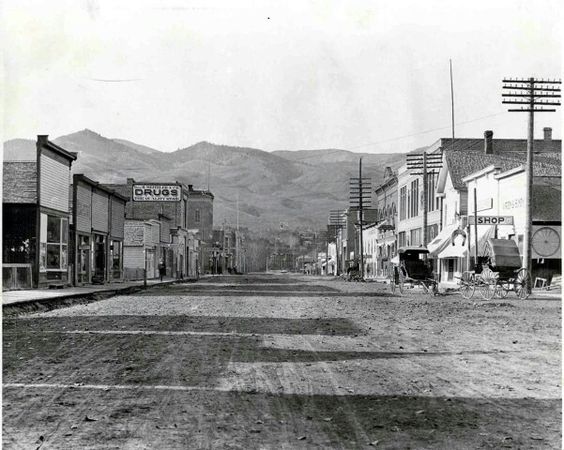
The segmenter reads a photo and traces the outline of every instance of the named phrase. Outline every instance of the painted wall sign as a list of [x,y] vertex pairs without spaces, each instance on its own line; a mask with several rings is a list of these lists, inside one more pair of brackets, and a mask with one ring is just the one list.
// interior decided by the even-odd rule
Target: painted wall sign
[[[478,216],[477,225],[514,225],[513,216]],[[475,216],[468,216],[468,225],[475,225]]]
[[156,185],[144,184],[142,185],[133,185],[132,190],[132,197],[133,201],[169,202],[180,201],[181,199],[181,187],[178,185]]
[[516,199],[505,201],[503,204],[503,209],[507,209],[524,208],[525,203],[523,198],[518,198],[520,199]]
[[144,242],[144,227],[143,223],[138,225],[126,225],[124,231],[124,244],[128,246],[142,246]]

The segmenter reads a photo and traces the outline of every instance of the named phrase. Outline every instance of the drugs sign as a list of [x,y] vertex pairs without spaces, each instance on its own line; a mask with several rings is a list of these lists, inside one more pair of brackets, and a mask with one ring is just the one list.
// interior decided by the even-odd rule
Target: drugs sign
[[[513,225],[513,216],[477,216],[477,225]],[[468,225],[475,225],[475,216],[468,216]]]
[[166,202],[173,202],[181,200],[181,189],[179,185],[152,185],[144,184],[142,185],[133,185],[132,197],[133,201]]

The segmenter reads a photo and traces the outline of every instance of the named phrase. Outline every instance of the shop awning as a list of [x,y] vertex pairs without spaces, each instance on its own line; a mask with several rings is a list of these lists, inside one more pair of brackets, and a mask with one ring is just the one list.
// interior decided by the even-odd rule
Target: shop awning
[[[467,245],[462,245],[458,244],[454,245],[449,244],[440,251],[437,256],[440,259],[450,258],[467,257]],[[478,234],[479,238],[478,249],[478,256],[484,256],[487,240],[494,237],[495,229],[494,225],[486,227],[484,226],[478,226]],[[475,244],[471,244],[471,256],[474,256],[475,252]]]
[[454,224],[446,226],[439,233],[427,246],[430,256],[436,256],[450,244],[451,240],[451,236],[454,231],[458,228],[458,224]]
[[438,254],[438,259],[453,258],[466,257],[467,253],[467,247],[460,245],[448,245],[443,251]]

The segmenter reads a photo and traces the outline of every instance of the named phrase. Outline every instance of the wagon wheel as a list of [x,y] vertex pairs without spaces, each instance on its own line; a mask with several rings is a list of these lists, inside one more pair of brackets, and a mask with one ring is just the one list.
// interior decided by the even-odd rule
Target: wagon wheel
[[515,292],[518,298],[523,300],[528,298],[532,291],[532,281],[530,273],[527,269],[521,268],[517,273],[516,277],[514,281],[514,286]]
[[421,280],[419,283],[425,294],[430,294],[430,286],[427,285],[427,281],[425,280]]
[[405,269],[402,267],[401,266],[398,270],[399,274],[399,281],[398,285],[399,291],[402,295],[404,291],[404,285],[406,277]]
[[460,293],[464,299],[470,299],[473,297],[475,290],[475,286],[473,274],[469,271],[465,271],[462,275],[460,282]]
[[428,287],[428,294],[432,297],[438,295],[438,285],[436,281],[434,280],[430,280],[430,283]]
[[486,300],[491,300],[495,293],[497,282],[497,278],[498,274],[493,272],[490,268],[485,268],[482,272],[480,276],[480,280],[479,289],[481,296]]
[[495,289],[494,296],[500,298],[506,298],[510,289],[509,282],[507,281],[501,282],[501,281],[496,284]]
[[390,289],[392,294],[394,294],[396,290],[395,274],[394,271],[393,271],[389,278],[390,278]]

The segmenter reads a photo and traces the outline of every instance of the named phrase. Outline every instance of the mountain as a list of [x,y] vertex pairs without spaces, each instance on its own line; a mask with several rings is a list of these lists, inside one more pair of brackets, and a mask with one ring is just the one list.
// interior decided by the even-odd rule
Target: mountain
[[149,154],[153,154],[160,151],[153,148],[143,145],[137,144],[133,142],[123,139],[111,139],[115,142],[132,148],[142,153]]
[[[201,189],[210,189],[215,196],[214,209],[214,222],[218,225],[224,223],[235,224],[239,204],[239,224],[253,230],[272,228],[279,229],[281,223],[296,229],[320,228],[325,225],[330,210],[347,208],[348,199],[349,178],[358,176],[358,158],[363,156],[363,176],[371,176],[374,187],[380,182],[386,166],[398,167],[402,163],[404,154],[378,154],[355,153],[338,149],[265,152],[257,148],[237,147],[203,142],[169,153],[121,139],[110,139],[88,129],[54,139],[55,143],[68,150],[78,152],[78,159],[73,165],[73,173],[82,173],[95,180],[105,183],[125,183],[128,177],[141,181],[180,181]],[[17,139],[5,142],[4,153],[31,151],[35,148],[35,141]]]

